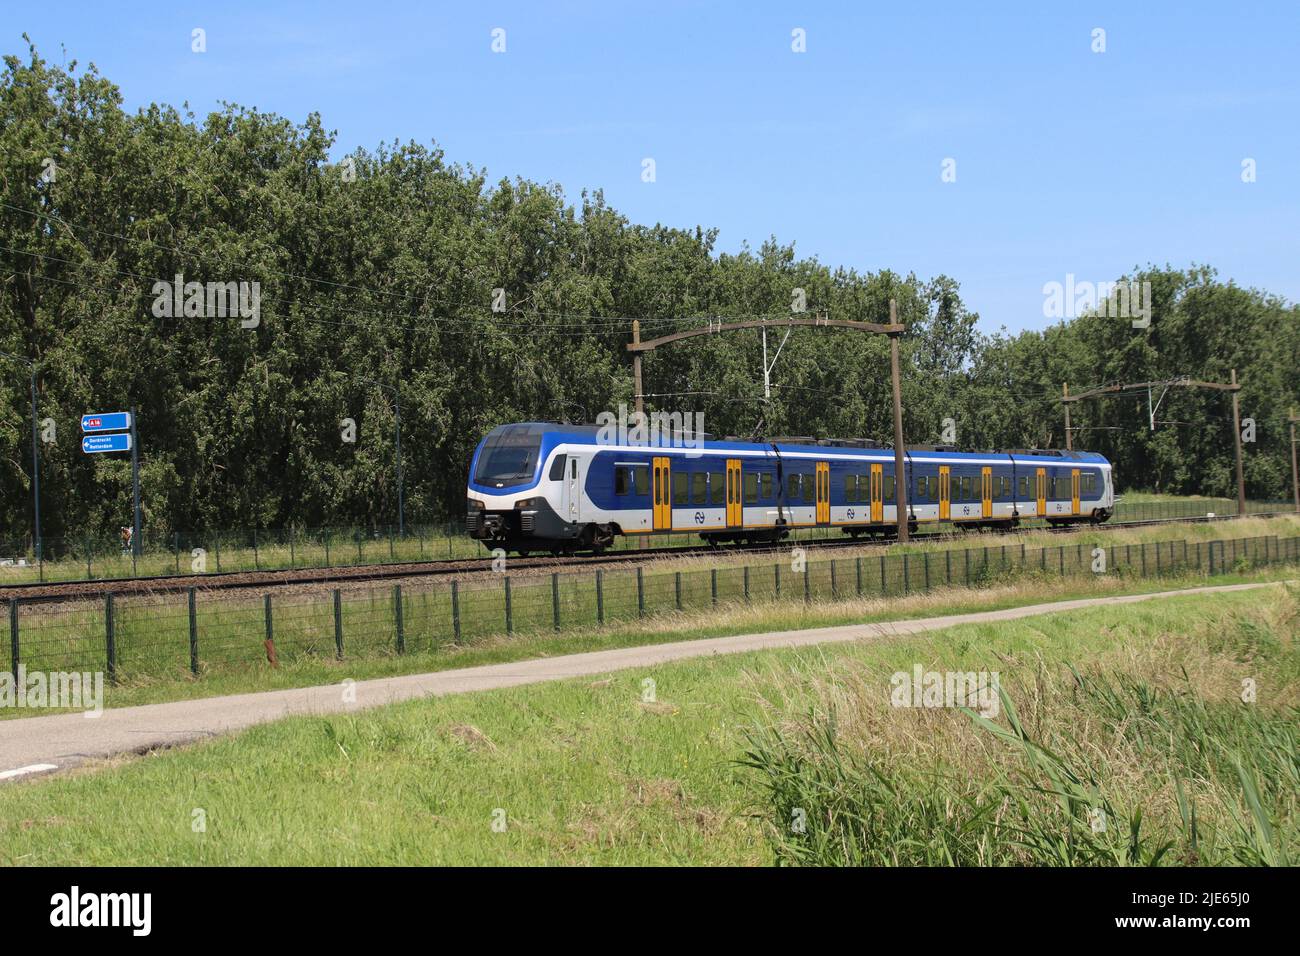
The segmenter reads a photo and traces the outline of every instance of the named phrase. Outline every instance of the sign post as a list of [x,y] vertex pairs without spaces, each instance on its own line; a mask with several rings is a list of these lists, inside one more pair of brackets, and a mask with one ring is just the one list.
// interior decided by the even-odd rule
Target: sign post
[[133,569],[141,551],[141,521],[138,450],[135,408],[128,412],[116,412],[82,415],[81,424],[84,435],[82,443],[83,453],[93,454],[130,451],[132,463],[133,505],[132,532],[132,549]]
[[139,477],[138,447],[135,410],[133,406],[130,413],[130,429],[129,434],[132,459],[133,503],[133,569],[136,559],[141,555],[141,523]]

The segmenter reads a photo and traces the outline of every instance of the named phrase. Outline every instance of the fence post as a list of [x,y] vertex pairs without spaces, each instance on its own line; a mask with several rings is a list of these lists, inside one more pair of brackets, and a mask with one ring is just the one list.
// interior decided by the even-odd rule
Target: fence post
[[511,580],[509,575],[503,575],[504,595],[504,608],[506,635],[513,635],[513,617]]
[[173,546],[175,565],[175,573],[179,575],[179,532],[173,532]]
[[880,566],[881,593],[882,597],[886,594],[887,586],[886,555],[882,553],[879,560]]
[[324,533],[325,563],[326,568],[331,567],[330,560],[330,533],[327,529]]
[[219,574],[221,570],[219,543],[219,532],[214,535],[214,546],[216,569]]
[[964,583],[968,588],[970,585],[970,549],[964,549]]
[[252,539],[255,561],[255,570],[260,570],[260,561],[257,534],[257,530],[255,526],[252,530]]
[[902,576],[903,594],[908,595],[910,588],[910,558],[909,554],[905,552],[902,556]]
[[289,530],[289,540],[291,556],[291,569],[296,567],[295,531],[295,529],[291,526]]
[[774,598],[779,600],[781,595],[781,581],[780,564],[776,563],[774,566]]
[[643,568],[639,566],[636,569],[637,601],[638,617],[643,617],[645,612],[644,591]]
[[551,576],[553,613],[553,622],[555,631],[559,631],[561,627],[560,604],[558,573],[553,572]]
[[604,622],[603,576],[603,570],[597,568],[595,576],[596,602],[597,604],[597,620],[598,626],[603,626]]
[[837,564],[837,560],[831,557],[830,562],[832,600],[838,600]]
[[811,603],[810,569],[810,564],[805,557],[803,577],[803,581],[804,599],[805,603]]
[[751,598],[750,591],[750,567],[746,564],[743,568],[743,585],[744,599],[748,604]]
[[20,660],[19,615],[19,605],[20,599],[12,596],[9,601],[11,656],[11,667],[15,683],[18,679],[18,671]]
[[404,624],[404,611],[401,584],[395,584],[393,589],[396,637],[396,652],[402,655],[405,651]]
[[93,545],[91,537],[87,534],[86,541],[86,554],[87,580],[93,580],[92,561],[92,551]]
[[190,661],[191,673],[197,676],[199,665],[198,636],[197,625],[196,598],[196,588],[191,587],[187,589],[188,623],[189,629]]
[[927,593],[931,589],[930,570],[930,553],[926,551],[923,555],[924,571],[924,588]]
[[676,608],[679,612],[683,609],[682,596],[682,576],[680,570],[675,573],[675,586]]
[[716,606],[718,602],[718,594],[717,571],[716,567],[710,569],[711,581],[711,596],[712,604]]
[[461,640],[461,623],[460,614],[458,582],[453,581],[451,585],[451,594],[453,625],[454,641],[459,644]]
[[855,594],[860,597],[862,594],[863,588],[862,565],[862,560],[860,556],[855,558]]
[[105,596],[105,626],[106,648],[106,664],[107,676],[111,684],[116,682],[116,653],[114,603],[113,594],[108,592]]
[[271,592],[266,592],[264,596],[265,644],[268,662],[274,667],[278,667],[278,660],[274,643],[274,634],[272,600]]
[[341,661],[344,655],[344,647],[341,602],[341,592],[338,588],[333,593],[333,608],[336,654],[336,658]]
[[949,586],[951,585],[951,550],[945,550],[945,584]]

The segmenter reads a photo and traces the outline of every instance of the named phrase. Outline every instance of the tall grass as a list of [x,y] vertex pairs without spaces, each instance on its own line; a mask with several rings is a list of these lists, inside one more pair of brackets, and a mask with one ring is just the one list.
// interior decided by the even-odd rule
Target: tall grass
[[1300,710],[1294,702],[1300,591],[1289,586],[1274,603],[1186,637],[1173,672],[1152,648],[1084,671],[1062,661],[1015,668],[999,689],[1000,714],[993,720],[965,708],[928,712],[888,706],[888,675],[865,673],[842,675],[796,720],[770,716],[751,727],[741,762],[759,796],[759,811],[777,863],[804,865],[1042,865],[1046,866],[1293,865],[1300,836]]

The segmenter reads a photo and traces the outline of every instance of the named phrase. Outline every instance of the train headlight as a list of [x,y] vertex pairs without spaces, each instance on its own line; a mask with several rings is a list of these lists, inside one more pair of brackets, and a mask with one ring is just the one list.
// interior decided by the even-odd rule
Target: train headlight
[[517,500],[514,506],[516,510],[538,506],[542,501],[542,499],[538,497]]
[[467,504],[466,506],[468,511],[481,510],[485,507],[484,502],[473,498],[467,498]]

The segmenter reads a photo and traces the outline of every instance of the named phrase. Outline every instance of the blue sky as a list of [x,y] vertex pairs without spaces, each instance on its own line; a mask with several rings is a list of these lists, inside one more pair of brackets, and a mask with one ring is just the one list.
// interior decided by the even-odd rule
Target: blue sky
[[[603,187],[608,201],[635,222],[720,228],[719,247],[731,252],[773,236],[830,265],[954,276],[985,331],[1044,327],[1043,283],[1111,280],[1135,265],[1207,263],[1238,282],[1300,300],[1300,63],[1300,3],[1229,3],[926,4],[598,2],[534,3],[77,3],[7,4],[0,14],[0,51],[22,54],[25,30],[49,60],[91,61],[122,88],[129,109],[157,100],[205,112],[223,99],[300,119],[315,110],[338,135],[337,153],[396,139],[439,143],[450,160],[486,167],[489,174],[557,182],[574,201],[584,187]],[[207,52],[190,52],[194,27],[206,30]],[[491,31],[505,29],[506,53],[493,53]],[[1245,158],[1256,160],[1257,182],[1241,182]],[[656,182],[642,182],[642,159],[655,159]],[[791,50],[795,28],[806,30],[806,53]],[[941,182],[942,163],[956,160],[956,182]],[[1094,28],[1105,29],[1106,52],[1092,52]]]

